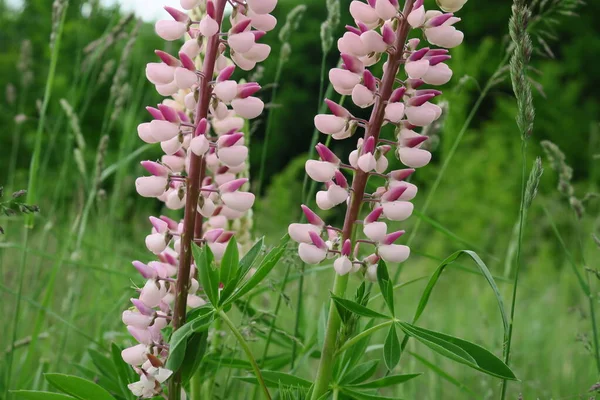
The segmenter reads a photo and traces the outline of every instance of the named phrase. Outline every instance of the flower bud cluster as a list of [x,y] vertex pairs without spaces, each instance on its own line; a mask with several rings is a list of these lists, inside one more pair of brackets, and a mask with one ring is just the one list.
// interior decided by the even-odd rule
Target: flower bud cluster
[[[147,64],[146,75],[161,96],[171,96],[157,106],[146,108],[153,119],[138,126],[138,135],[146,143],[159,144],[165,153],[160,160],[141,162],[148,174],[135,180],[136,189],[140,196],[159,199],[171,210],[187,209],[190,201],[201,222],[201,237],[193,237],[194,242],[209,246],[217,261],[221,259],[238,221],[250,212],[256,196],[244,190],[248,187],[247,170],[248,150],[243,130],[246,120],[258,117],[264,109],[264,102],[254,95],[262,88],[256,82],[239,83],[233,77],[237,67],[246,71],[253,69],[257,63],[267,59],[271,47],[260,42],[266,31],[272,30],[278,21],[270,14],[278,0],[235,0],[229,17],[232,28],[227,32],[220,32],[221,23],[218,19],[225,6],[225,0],[181,0],[181,5],[188,13],[169,7],[164,8],[173,18],[156,22],[157,35],[170,42],[186,38],[176,56],[156,50],[159,62]],[[138,344],[122,351],[123,359],[139,373],[141,381],[128,385],[135,395],[144,398],[150,398],[162,393],[162,385],[173,372],[162,367],[168,355],[168,346],[161,332],[176,315],[177,281],[184,278],[187,283],[187,306],[194,308],[205,305],[196,276],[195,266],[191,265],[189,277],[179,275],[183,238],[190,235],[183,222],[163,217],[149,217],[153,228],[145,240],[147,249],[159,259],[146,264],[135,260],[133,265],[147,282],[138,291],[139,297],[131,300],[134,306],[123,313],[123,321]],[[193,157],[200,158],[202,167],[196,178],[200,184],[200,196],[187,196],[191,179]],[[199,117],[202,96],[209,96],[203,119]],[[216,55],[208,56],[209,40],[216,44]],[[210,76],[204,76],[207,69],[215,72]]]
[[[341,275],[362,270],[368,279],[376,279],[377,264],[380,259],[390,262],[404,262],[409,256],[410,250],[406,245],[394,244],[404,231],[388,232],[387,221],[403,221],[410,217],[413,211],[412,199],[417,195],[417,187],[406,180],[415,170],[428,164],[432,155],[422,146],[428,137],[417,132],[440,118],[443,110],[432,101],[443,92],[431,87],[445,84],[452,78],[452,71],[445,62],[451,58],[447,49],[457,46],[463,41],[463,34],[453,26],[461,20],[450,13],[424,9],[423,0],[407,0],[404,10],[400,12],[398,0],[355,0],[350,3],[350,12],[355,21],[356,26],[347,26],[347,30],[337,43],[343,63],[341,67],[330,69],[329,79],[336,92],[344,96],[350,96],[356,106],[362,108],[374,107],[369,121],[358,119],[347,109],[329,99],[325,100],[332,114],[316,115],[314,122],[319,131],[337,140],[350,138],[362,127],[365,131],[364,136],[358,139],[356,149],[350,154],[348,163],[344,163],[329,149],[319,142],[316,147],[320,160],[307,160],[305,169],[311,179],[324,184],[324,189],[316,193],[316,205],[324,211],[342,204],[349,206],[343,230],[329,226],[306,206],[302,207],[308,222],[304,224],[290,224],[289,231],[291,238],[299,243],[299,256],[307,263],[316,265],[327,258],[336,258],[333,264],[337,273]],[[353,198],[370,205],[370,212],[361,222],[356,219],[360,207],[352,207]],[[406,168],[389,172],[387,154],[393,152]],[[383,56],[388,56],[383,65],[384,75],[380,78],[375,76],[368,68],[379,63]],[[394,125],[395,138],[387,140],[380,137],[381,128],[386,125]],[[365,193],[366,182],[371,178],[385,181],[372,193]],[[351,239],[355,224],[361,224],[365,239]],[[427,44],[420,46],[423,41],[418,38],[408,40],[410,29],[420,31]],[[374,250],[366,253],[360,251],[361,244],[373,245]],[[347,172],[354,173],[353,185],[348,183]]]

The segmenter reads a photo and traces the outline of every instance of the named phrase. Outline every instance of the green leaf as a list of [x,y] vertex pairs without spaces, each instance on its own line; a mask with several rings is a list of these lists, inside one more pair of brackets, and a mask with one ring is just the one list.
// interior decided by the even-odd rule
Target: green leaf
[[208,246],[199,246],[192,242],[192,249],[196,266],[197,268],[199,278],[203,289],[211,303],[214,305],[218,305],[219,275],[219,271],[212,266],[214,258],[212,252]]
[[98,351],[94,349],[89,349],[88,351],[93,363],[100,372],[105,376],[115,381],[117,377],[117,372],[114,364],[111,359],[110,359]]
[[254,244],[254,245],[238,263],[238,268],[235,279],[233,279],[227,284],[226,284],[221,292],[220,301],[222,303],[224,303],[236,289],[238,285],[244,278],[254,263],[261,252],[264,245],[264,236]]
[[169,344],[169,356],[166,363],[166,368],[172,371],[178,370],[185,358],[188,338],[192,335],[192,323],[186,323],[174,332],[171,336]]
[[103,388],[92,382],[79,377],[61,374],[49,373],[44,375],[48,382],[57,389],[78,399],[83,400],[115,400],[115,398],[107,391]]
[[20,399],[29,400],[73,400],[74,398],[70,396],[55,393],[38,391],[22,390],[12,391],[16,398]]
[[208,333],[205,329],[205,331],[191,335],[188,340],[186,346],[185,356],[181,366],[182,383],[185,384],[190,381],[196,371],[198,370],[206,352]]
[[406,334],[414,337],[435,351],[458,362],[462,363],[489,375],[504,379],[518,380],[511,369],[501,360],[492,353],[480,346],[462,339],[441,333],[424,329],[402,322],[398,324]]
[[115,343],[111,343],[111,353],[113,362],[117,371],[119,385],[121,389],[120,393],[124,396],[125,399],[133,399],[135,398],[131,392],[126,386],[134,381],[134,372],[132,368],[122,360],[121,353],[122,349]]
[[386,263],[381,259],[377,268],[377,279],[382,295],[387,306],[393,316],[395,316],[394,304],[393,291],[393,285],[390,279]]
[[373,381],[355,385],[352,385],[353,388],[362,389],[367,389],[380,388],[400,384],[417,377],[423,374],[421,373],[416,373],[412,374],[403,374],[387,376]]
[[341,388],[340,391],[353,399],[360,400],[402,400],[399,398],[392,398],[374,394],[363,392],[346,388]]
[[391,324],[388,334],[385,340],[383,349],[384,357],[384,361],[389,371],[393,370],[399,362],[401,353],[400,344],[396,332],[395,325]]
[[285,235],[281,240],[279,245],[268,253],[259,265],[254,273],[238,290],[234,292],[232,296],[222,304],[230,304],[247,293],[261,282],[277,264],[285,252],[289,239],[289,235]]
[[[269,387],[278,387],[282,385],[290,387],[298,387],[307,389],[312,386],[312,382],[309,381],[290,374],[285,373],[276,371],[271,371],[263,370],[261,372],[266,385]],[[252,376],[248,376],[240,377],[236,377],[236,379],[249,383],[258,384],[256,377]]]
[[[371,335],[367,335],[351,346],[351,347],[344,351],[344,355],[342,363],[346,369],[350,369],[354,367],[360,360],[365,352],[368,346],[370,341]],[[372,318],[362,329],[363,332],[368,330],[372,328],[375,324]]]
[[230,240],[228,244],[225,252],[221,261],[220,270],[220,282],[224,285],[226,285],[232,280],[236,277],[239,260],[239,254],[237,242],[234,235]]
[[448,265],[452,264],[463,255],[467,255],[473,260],[492,289],[495,295],[498,306],[501,314],[504,330],[505,338],[508,333],[509,325],[508,319],[502,297],[493,277],[485,264],[478,255],[474,252],[466,250],[462,250],[456,252],[444,260],[438,267],[430,279],[422,295],[413,320],[413,325],[419,319],[427,305],[432,292],[442,273]]
[[331,297],[339,311],[341,307],[342,311],[340,313],[346,310],[351,312],[360,316],[371,318],[382,318],[389,319],[389,317],[385,315],[372,310],[355,302],[347,299],[343,299],[332,294]]
[[339,385],[342,386],[344,385],[357,384],[364,381],[368,379],[376,372],[379,360],[372,360],[358,365],[352,369],[340,379]]

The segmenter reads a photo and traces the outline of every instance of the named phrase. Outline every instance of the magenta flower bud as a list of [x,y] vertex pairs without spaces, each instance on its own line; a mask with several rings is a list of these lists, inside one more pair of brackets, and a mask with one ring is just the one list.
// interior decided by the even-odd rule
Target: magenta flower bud
[[166,20],[159,20],[155,25],[155,30],[158,35],[163,39],[169,41],[173,41],[182,38],[187,31],[187,24],[183,22],[174,21]]
[[395,38],[395,33],[390,23],[386,22],[383,27],[382,30],[382,37],[385,43],[390,46],[394,44]]
[[152,107],[146,107],[146,110],[150,113],[153,118],[153,119],[164,120],[165,118],[159,109]]
[[342,247],[341,254],[344,256],[350,256],[352,248],[352,244],[350,240],[351,239],[346,239]]
[[257,83],[255,82],[251,82],[241,85],[240,85],[236,88],[238,89],[237,94],[238,97],[243,99],[253,95],[254,94],[261,90],[261,86]]
[[232,26],[232,27],[229,32],[230,36],[232,34],[236,34],[244,32],[248,27],[251,23],[251,19],[244,19],[238,23]]
[[324,240],[319,235],[312,231],[308,233],[314,246],[320,249],[324,249],[327,250],[327,246]]
[[343,174],[343,173],[338,170],[338,171],[335,172],[335,174],[334,178],[337,185],[345,189],[346,189],[349,187],[348,182],[346,178]]
[[130,300],[137,310],[143,315],[149,316],[153,316],[155,313],[154,309],[148,307],[142,302],[138,299],[134,298],[131,298]]
[[406,186],[400,186],[389,189],[382,197],[381,200],[384,202],[393,202],[399,199],[406,189]]
[[162,62],[168,66],[175,67],[179,67],[181,64],[179,60],[173,56],[163,51],[159,50],[155,50],[155,54],[160,58]]
[[241,188],[242,186],[248,182],[248,178],[241,178],[229,182],[220,186],[218,191],[222,193],[221,194],[234,192]]
[[214,19],[215,17],[216,19],[216,11],[213,0],[208,0],[206,5],[206,9],[207,15]]
[[406,92],[406,88],[404,87],[399,87],[392,92],[389,102],[394,103],[402,101],[403,97]]
[[364,143],[363,148],[363,154],[369,153],[373,153],[375,149],[375,139],[373,136],[369,136]]
[[203,237],[207,242],[212,243],[216,242],[219,237],[220,236],[224,233],[224,229],[213,229],[206,232]]
[[208,122],[206,118],[202,118],[198,123],[195,132],[195,136],[199,136],[204,135],[206,134],[208,126]]
[[157,275],[156,271],[147,265],[139,261],[133,261],[132,264],[141,275],[146,279],[154,279],[158,276]]
[[239,141],[244,138],[244,134],[240,132],[236,132],[238,133],[234,133],[221,136],[217,141],[217,145],[219,149],[221,148],[234,146],[234,145],[238,144]]
[[338,165],[339,165],[340,161],[340,159],[326,146],[321,143],[318,143],[315,147],[316,150],[322,160],[331,163]]
[[447,61],[451,59],[451,56],[446,54],[442,55],[439,55],[428,57],[429,62],[431,66],[434,66],[443,62]]
[[304,213],[309,224],[311,224],[318,227],[323,228],[325,225],[324,221],[315,213],[309,208],[305,205],[301,205],[301,207]]
[[376,80],[372,73],[368,70],[363,71],[363,83],[370,91],[375,92],[377,88],[376,87]]
[[407,169],[396,170],[389,173],[390,178],[397,181],[403,181],[413,174],[415,171],[415,169],[411,168]]
[[387,245],[392,244],[399,238],[405,234],[406,232],[403,230],[399,230],[401,231],[398,231],[388,234],[382,242],[382,243]]
[[172,123],[179,123],[180,121],[179,116],[176,110],[168,106],[163,104],[159,104],[158,107],[165,120]]
[[195,72],[196,71],[196,67],[194,62],[193,59],[184,52],[180,51],[179,54],[180,60],[183,68],[187,69],[187,70]]
[[356,74],[362,74],[365,70],[363,63],[356,57],[349,54],[345,54],[343,53],[342,52],[341,57],[344,63],[344,67],[348,70]]
[[349,111],[345,108],[338,104],[328,99],[325,99],[325,102],[330,110],[333,114],[334,115],[338,117],[345,118],[351,117],[351,115]]
[[151,161],[142,161],[141,164],[148,172],[155,176],[166,177],[167,177],[169,172],[167,168],[161,164]]
[[426,93],[424,94],[412,97],[407,103],[408,106],[418,107],[424,104],[433,98],[436,97],[436,93]]
[[161,219],[157,218],[153,216],[150,216],[149,219],[155,230],[159,233],[163,233],[168,232],[169,227],[168,226],[167,222],[166,222]]
[[415,51],[409,56],[408,60],[409,62],[418,61],[422,59],[423,59],[424,56],[427,55],[430,50],[428,47],[426,47]]
[[383,212],[383,208],[381,207],[377,207],[371,211],[364,220],[364,224],[369,224],[377,221],[382,214]]
[[172,16],[175,21],[182,22],[187,22],[189,19],[188,15],[185,13],[172,7],[166,6],[163,8]]
[[345,28],[348,32],[353,33],[359,36],[361,35],[362,31],[354,26],[346,25]]
[[235,65],[232,65],[228,66],[220,72],[217,78],[217,82],[222,82],[230,79],[233,74],[235,70]]
[[452,13],[444,13],[431,18],[428,20],[426,25],[428,28],[431,27],[438,27],[446,23],[449,19],[453,17],[455,15]]
[[421,144],[430,138],[424,135],[420,135],[414,137],[408,138],[404,140],[403,141],[402,145],[406,147],[413,148]]

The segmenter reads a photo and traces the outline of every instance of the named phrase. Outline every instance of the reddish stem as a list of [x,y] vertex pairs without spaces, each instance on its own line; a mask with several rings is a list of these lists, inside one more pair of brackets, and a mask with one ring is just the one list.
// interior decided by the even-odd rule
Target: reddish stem
[[[181,245],[176,293],[172,324],[174,331],[181,327],[186,321],[187,298],[190,285],[190,275],[192,260],[192,244],[194,237],[202,237],[202,217],[197,211],[197,202],[200,192],[200,186],[206,172],[206,163],[203,157],[197,156],[190,152],[191,159],[189,173],[189,178],[187,182],[186,201],[183,232],[181,238]],[[206,52],[204,57],[202,74],[200,78],[198,106],[195,113],[195,124],[197,125],[203,118],[207,118],[212,91],[210,81],[214,75],[215,63],[219,45],[219,39],[218,34],[208,38]],[[169,400],[179,400],[181,396],[181,379],[180,370],[175,372],[169,383]],[[215,19],[220,25],[223,17],[226,0],[215,0],[215,6],[216,12]]]

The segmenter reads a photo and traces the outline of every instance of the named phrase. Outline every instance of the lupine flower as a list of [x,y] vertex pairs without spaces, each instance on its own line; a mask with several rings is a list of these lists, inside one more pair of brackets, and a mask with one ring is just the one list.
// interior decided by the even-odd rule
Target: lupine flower
[[[422,147],[428,137],[418,132],[441,117],[442,110],[435,102],[442,92],[431,87],[446,84],[452,77],[452,72],[446,63],[451,58],[447,49],[460,45],[464,35],[454,26],[461,20],[450,13],[425,9],[423,0],[407,1],[404,10],[400,11],[398,0],[353,0],[350,4],[350,12],[357,25],[349,27],[337,43],[343,65],[329,70],[329,79],[335,91],[341,95],[350,97],[355,105],[362,108],[373,107],[371,118],[367,121],[356,118],[345,108],[328,99],[326,101],[331,113],[317,115],[313,121],[319,131],[338,140],[348,139],[363,127],[365,135],[357,139],[355,150],[351,152],[347,165],[321,143],[316,146],[321,160],[308,160],[304,168],[310,178],[324,185],[316,194],[316,204],[323,211],[347,203],[351,212],[347,212],[343,230],[329,226],[307,207],[302,205],[308,224],[291,224],[288,230],[292,239],[299,243],[299,258],[308,263],[316,264],[327,258],[335,258],[334,268],[341,276],[361,269],[368,280],[376,280],[378,260],[400,263],[409,258],[410,250],[407,246],[395,243],[405,231],[388,233],[387,221],[403,221],[410,217],[414,208],[411,201],[417,194],[418,188],[407,180],[415,171],[431,162],[431,153]],[[437,0],[443,10],[456,11],[466,0]],[[395,154],[406,168],[388,172],[388,154]],[[372,207],[362,222],[357,214],[361,207],[355,205],[357,201],[366,203]],[[395,126],[395,135],[393,139],[382,138],[382,127],[387,124]],[[383,65],[384,76],[375,77],[370,67],[380,62],[382,58],[387,58]],[[408,39],[410,29],[420,31],[430,45],[421,46],[421,38]],[[371,179],[381,180],[374,192],[365,194],[366,182]],[[359,241],[354,240],[353,230],[356,223],[362,224],[362,233],[366,238]],[[348,182],[345,171],[354,173],[352,188]],[[374,246],[362,258],[363,247]]]
[[[226,0],[181,0],[181,5],[189,14],[166,6],[170,19],[158,21],[155,26],[156,33],[165,40],[176,42],[185,37],[176,55],[156,50],[158,61],[146,65],[146,76],[160,94],[168,98],[155,107],[147,107],[152,120],[138,125],[138,135],[143,142],[160,145],[165,154],[157,161],[143,161],[142,165],[149,175],[138,178],[135,183],[139,195],[160,199],[169,210],[190,209],[202,215],[201,237],[192,238],[183,221],[179,222],[166,217],[150,217],[152,228],[145,240],[146,247],[158,260],[148,262],[134,261],[133,265],[145,280],[137,298],[132,300],[133,307],[123,312],[122,319],[132,337],[139,343],[122,351],[122,358],[140,374],[140,380],[128,386],[135,396],[149,398],[162,394],[162,385],[174,373],[164,368],[164,362],[169,355],[166,340],[160,331],[172,322],[175,330],[179,327],[176,322],[181,320],[174,303],[185,298],[187,307],[196,308],[205,304],[195,273],[195,265],[180,265],[180,251],[191,246],[182,246],[182,240],[194,240],[210,247],[217,261],[221,259],[236,227],[248,228],[248,218],[256,196],[248,192],[248,150],[242,130],[246,119],[257,118],[264,109],[264,102],[255,95],[262,89],[256,82],[240,83],[232,79],[236,67],[249,70],[269,56],[270,46],[259,42],[265,33],[275,27],[276,19],[268,14],[276,7],[277,0],[257,0],[235,1],[231,15],[231,29],[223,34],[220,30]],[[201,183],[198,196],[187,195],[191,185],[188,179]],[[187,297],[176,296],[180,284],[186,289]],[[199,101],[207,92],[211,96],[210,101]],[[189,270],[189,276],[179,272]],[[206,168],[197,168],[202,163]]]

